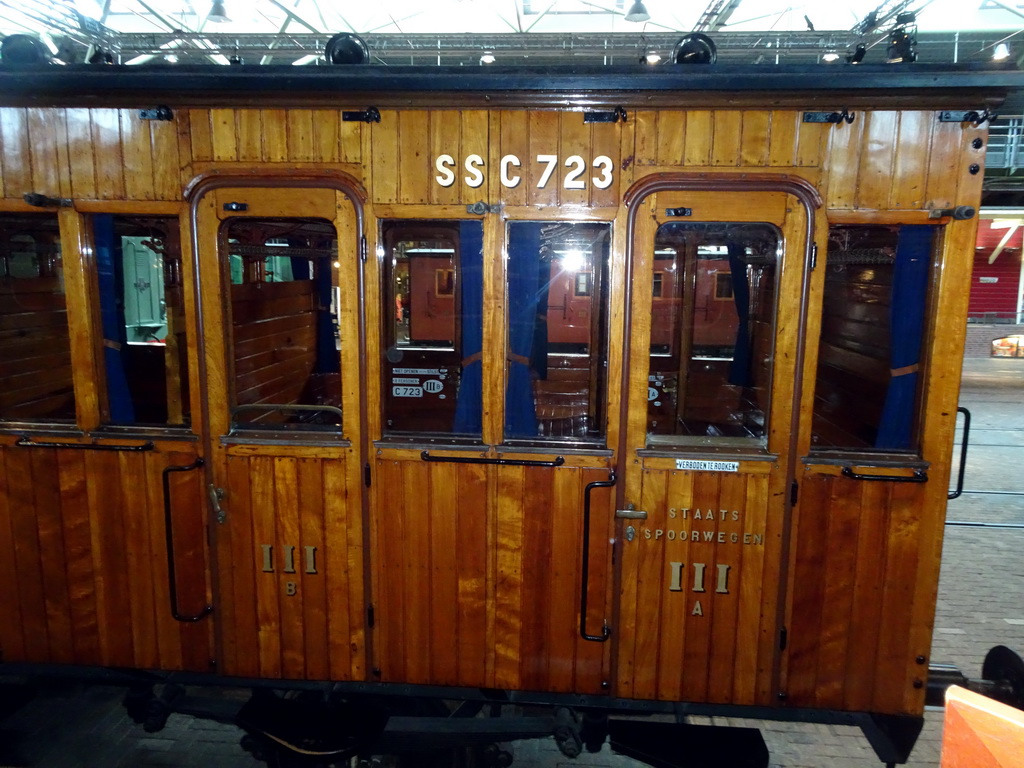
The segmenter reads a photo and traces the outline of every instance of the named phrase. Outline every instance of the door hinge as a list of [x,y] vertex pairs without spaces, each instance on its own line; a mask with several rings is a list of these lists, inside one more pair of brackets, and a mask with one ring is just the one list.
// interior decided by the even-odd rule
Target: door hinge
[[361,235],[360,246],[360,255],[361,261],[365,263],[368,257],[368,245],[367,240],[365,234]]
[[371,465],[367,462],[364,466],[364,483],[365,487],[371,487]]
[[374,606],[371,604],[367,606],[367,624],[368,628],[374,628],[375,624],[375,611]]
[[818,248],[817,244],[813,244],[811,252],[810,268],[813,272],[817,265],[818,253]]
[[787,630],[784,626],[780,631],[779,640],[779,650],[785,650],[787,646],[788,638],[788,634]]
[[798,503],[798,494],[799,490],[798,487],[798,483],[794,480],[791,485],[791,505],[794,506]]

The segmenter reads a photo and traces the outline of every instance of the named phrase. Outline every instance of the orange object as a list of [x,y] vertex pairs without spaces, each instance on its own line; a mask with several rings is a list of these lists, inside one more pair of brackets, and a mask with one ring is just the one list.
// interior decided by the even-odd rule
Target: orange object
[[1021,766],[1024,755],[1024,712],[958,686],[951,686],[947,692],[940,768],[1013,768]]

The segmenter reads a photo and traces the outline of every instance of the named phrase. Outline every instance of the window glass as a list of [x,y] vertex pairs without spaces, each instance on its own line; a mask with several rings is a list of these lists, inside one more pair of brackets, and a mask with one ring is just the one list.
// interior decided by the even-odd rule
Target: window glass
[[483,294],[482,223],[474,221],[384,221],[381,234],[384,245],[383,335],[382,346],[385,351],[383,393],[385,435],[418,434],[480,436],[482,412],[482,298]]
[[924,226],[846,226],[830,228],[813,418],[812,450],[905,451],[916,449],[921,352],[931,262],[934,227]]
[[67,312],[59,232],[57,216],[49,214],[0,214],[0,419],[14,421],[74,422],[75,408]]
[[777,267],[782,234],[773,225],[761,223],[706,223],[670,222],[659,227],[655,242],[648,400],[648,432],[650,444],[766,444],[776,312]]
[[513,222],[508,225],[508,306],[509,344],[506,355],[507,377],[505,438],[512,439],[564,439],[601,440],[605,434],[606,367],[607,353],[607,273],[611,227],[610,223]]
[[183,426],[189,424],[187,341],[181,273],[179,226],[176,218],[98,215],[91,217],[95,249],[103,342],[103,356],[106,375],[108,422],[115,425],[154,425]]
[[339,338],[335,303],[338,292],[335,264],[337,257],[337,234],[332,223],[318,219],[261,219],[239,218],[226,221],[222,230],[222,251],[226,253],[230,273],[231,333],[234,366],[232,424],[234,429],[285,429],[338,431],[342,426]]

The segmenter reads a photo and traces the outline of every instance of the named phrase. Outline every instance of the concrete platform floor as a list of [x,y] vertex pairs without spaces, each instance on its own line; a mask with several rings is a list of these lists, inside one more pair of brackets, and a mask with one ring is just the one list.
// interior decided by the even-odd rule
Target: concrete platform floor
[[[41,686],[32,702],[0,721],[0,766],[36,766],[43,768],[137,768],[211,766],[218,768],[255,768],[259,765],[238,747],[241,732],[234,727],[172,715],[166,730],[150,735],[127,719],[120,704],[124,689],[103,686]],[[952,525],[947,526],[932,656],[933,661],[957,664],[967,675],[980,676],[981,662],[990,647],[1001,643],[1024,653],[1024,529]],[[967,359],[961,401],[973,414],[965,494],[949,504],[948,519],[951,523],[1024,524],[1024,359]],[[731,720],[726,722],[760,727],[770,750],[772,768],[866,768],[880,765],[859,729],[850,727]],[[514,743],[515,766],[538,768],[629,768],[641,764],[610,753],[609,748],[571,761],[560,754],[551,740]],[[940,754],[942,711],[926,711],[926,725],[908,765],[914,768],[937,768]]]

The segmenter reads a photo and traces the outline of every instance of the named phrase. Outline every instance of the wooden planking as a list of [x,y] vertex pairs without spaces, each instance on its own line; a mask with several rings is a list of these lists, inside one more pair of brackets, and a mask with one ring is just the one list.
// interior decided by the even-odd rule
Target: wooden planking
[[[280,677],[295,679],[353,679],[362,668],[362,618],[366,608],[361,592],[349,589],[353,582],[361,588],[361,563],[357,522],[359,511],[349,509],[345,491],[345,460],[338,458],[290,455],[253,456],[243,453],[227,458],[225,508],[229,510],[228,524],[218,530],[218,560],[221,570],[221,600],[226,610],[224,630],[224,671],[229,674]],[[265,546],[271,547],[267,571]]]
[[[623,545],[623,596],[618,624],[631,634],[630,642],[620,641],[618,695],[665,700],[751,704],[765,698],[755,686],[759,666],[770,666],[772,631],[763,632],[763,622],[774,625],[774,617],[768,607],[774,600],[761,578],[766,560],[779,557],[777,545],[767,549],[767,476],[757,473],[750,475],[647,470],[643,474],[642,508],[648,512],[647,520],[637,524],[637,540]],[[673,589],[673,572],[678,572],[678,589]]]
[[[598,470],[468,466],[385,460],[377,463],[373,563],[377,625],[375,648],[383,679],[428,684],[485,685],[524,690],[601,692],[604,646],[582,640],[578,635],[579,578],[583,488],[587,482],[607,479],[607,471]],[[592,534],[590,609],[590,631],[599,633],[608,613],[611,555],[607,543],[611,530],[611,493],[597,491]],[[489,562],[487,541],[494,541],[493,570]]]
[[830,474],[813,473],[810,467],[802,483],[795,530],[794,569],[787,660],[787,702],[794,706],[863,709],[886,713],[908,713],[905,669],[914,662],[910,641],[918,562],[917,545],[920,534],[920,509],[923,491],[921,485],[898,483],[864,483]]
[[821,125],[801,123],[801,112],[756,110],[691,110],[686,112],[673,110],[637,110],[634,124],[636,129],[635,160],[636,166],[664,169],[682,166],[713,167],[816,167],[824,162],[827,135]]
[[[195,455],[176,453],[112,453],[11,447],[0,451],[5,503],[11,524],[0,529],[0,550],[17,539],[18,547],[11,553],[9,583],[18,592],[5,611],[18,613],[17,631],[0,636],[7,660],[207,671],[210,655],[205,627],[183,626],[170,617],[164,540],[161,471],[168,463],[193,461]],[[199,544],[179,551],[178,556],[192,567],[192,573],[178,591],[186,599],[205,599],[206,563],[202,547],[203,531],[199,516],[200,483],[195,478],[185,481],[192,498],[175,496],[176,530],[191,525],[191,540]],[[189,640],[183,658],[181,640],[169,646],[165,639],[180,632]]]
[[32,174],[29,147],[30,138],[27,129],[27,115],[24,109],[4,107],[0,111],[0,161],[2,161],[2,178],[4,197],[20,199],[25,193],[32,191]]

